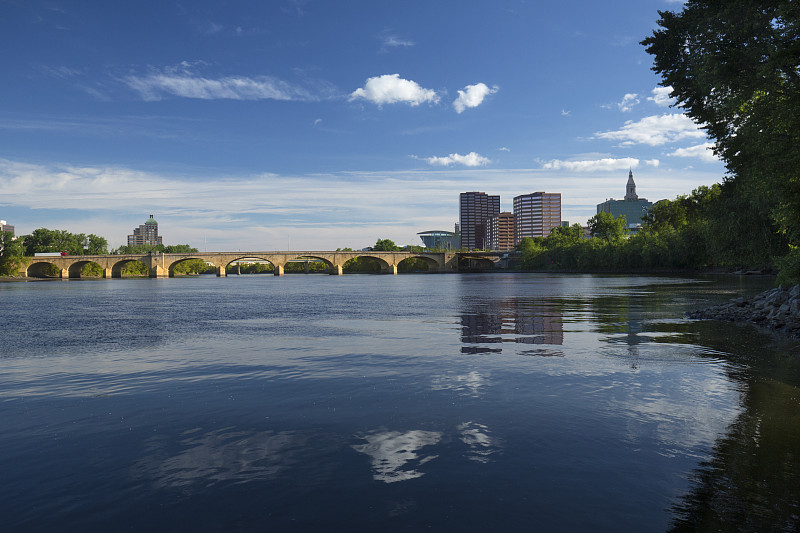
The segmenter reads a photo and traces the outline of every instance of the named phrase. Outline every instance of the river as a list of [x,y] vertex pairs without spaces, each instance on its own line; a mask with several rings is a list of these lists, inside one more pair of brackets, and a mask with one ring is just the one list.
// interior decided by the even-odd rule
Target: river
[[798,530],[800,521],[800,349],[798,343],[751,326],[684,319],[684,311],[765,290],[773,280],[755,277],[674,277],[520,274],[456,274],[448,275],[297,275],[0,283],[0,474],[0,522],[5,530],[104,531],[118,530],[249,531],[635,531]]

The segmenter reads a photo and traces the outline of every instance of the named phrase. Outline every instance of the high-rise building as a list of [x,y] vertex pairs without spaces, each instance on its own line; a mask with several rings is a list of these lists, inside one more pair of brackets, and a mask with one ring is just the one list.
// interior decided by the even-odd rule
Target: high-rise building
[[628,180],[626,186],[626,193],[623,200],[618,200],[610,199],[602,203],[597,205],[597,213],[605,212],[611,214],[616,218],[625,214],[629,231],[636,231],[641,225],[642,219],[647,213],[653,204],[644,198],[639,198],[636,192],[636,185],[633,178],[632,170],[629,170]]
[[515,242],[514,237],[515,233],[514,216],[512,212],[502,212],[497,215],[493,216],[486,221],[486,234],[487,248],[491,250],[510,250],[514,248]]
[[149,219],[143,224],[133,230],[133,234],[127,237],[128,246],[149,245],[153,245],[153,246],[162,244],[162,237],[158,235],[158,224],[151,214]]
[[487,219],[500,213],[500,195],[488,195],[484,192],[466,192],[460,194],[460,215],[461,247],[468,250],[481,249],[487,247],[485,223]]
[[520,242],[524,237],[548,237],[553,228],[561,225],[561,193],[534,192],[529,194],[517,196],[513,201],[515,228],[515,244]]
[[4,220],[0,220],[0,231],[5,232],[9,232],[13,235],[15,231],[15,227],[12,225],[8,225],[6,221]]

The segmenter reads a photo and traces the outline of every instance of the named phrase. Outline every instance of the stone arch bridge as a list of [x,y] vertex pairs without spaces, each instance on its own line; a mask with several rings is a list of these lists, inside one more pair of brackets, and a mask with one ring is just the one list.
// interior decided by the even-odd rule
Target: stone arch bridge
[[102,269],[104,278],[121,278],[123,266],[131,262],[138,261],[146,265],[150,278],[174,277],[174,267],[184,261],[196,259],[214,266],[218,276],[226,277],[226,267],[232,263],[243,260],[259,260],[273,264],[275,276],[282,276],[287,263],[294,261],[315,260],[327,263],[329,274],[342,275],[344,264],[351,259],[363,257],[375,259],[380,266],[382,273],[397,274],[397,267],[404,260],[414,258],[423,260],[428,266],[428,272],[455,272],[458,268],[458,260],[455,253],[443,252],[423,252],[343,251],[293,251],[247,252],[163,253],[141,254],[119,254],[80,256],[38,256],[29,258],[28,264],[20,269],[20,276],[42,276],[49,264],[59,268],[61,279],[80,278],[81,268],[88,263],[97,263]]

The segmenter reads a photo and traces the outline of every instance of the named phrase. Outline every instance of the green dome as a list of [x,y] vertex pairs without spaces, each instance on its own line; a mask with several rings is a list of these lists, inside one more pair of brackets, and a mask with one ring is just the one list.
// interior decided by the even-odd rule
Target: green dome
[[145,225],[156,225],[158,224],[156,220],[153,217],[153,215],[150,215],[150,217],[145,223]]

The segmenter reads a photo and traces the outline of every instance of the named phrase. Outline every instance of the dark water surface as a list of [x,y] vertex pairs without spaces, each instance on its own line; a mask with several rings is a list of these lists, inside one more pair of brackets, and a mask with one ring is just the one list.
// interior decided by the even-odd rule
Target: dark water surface
[[0,523],[5,530],[102,531],[120,530],[339,531],[797,531],[800,521],[800,352],[797,343],[747,326],[683,319],[685,310],[764,290],[772,280],[753,278],[685,278],[517,274],[455,275],[339,276],[314,275],[15,283],[0,284]]

